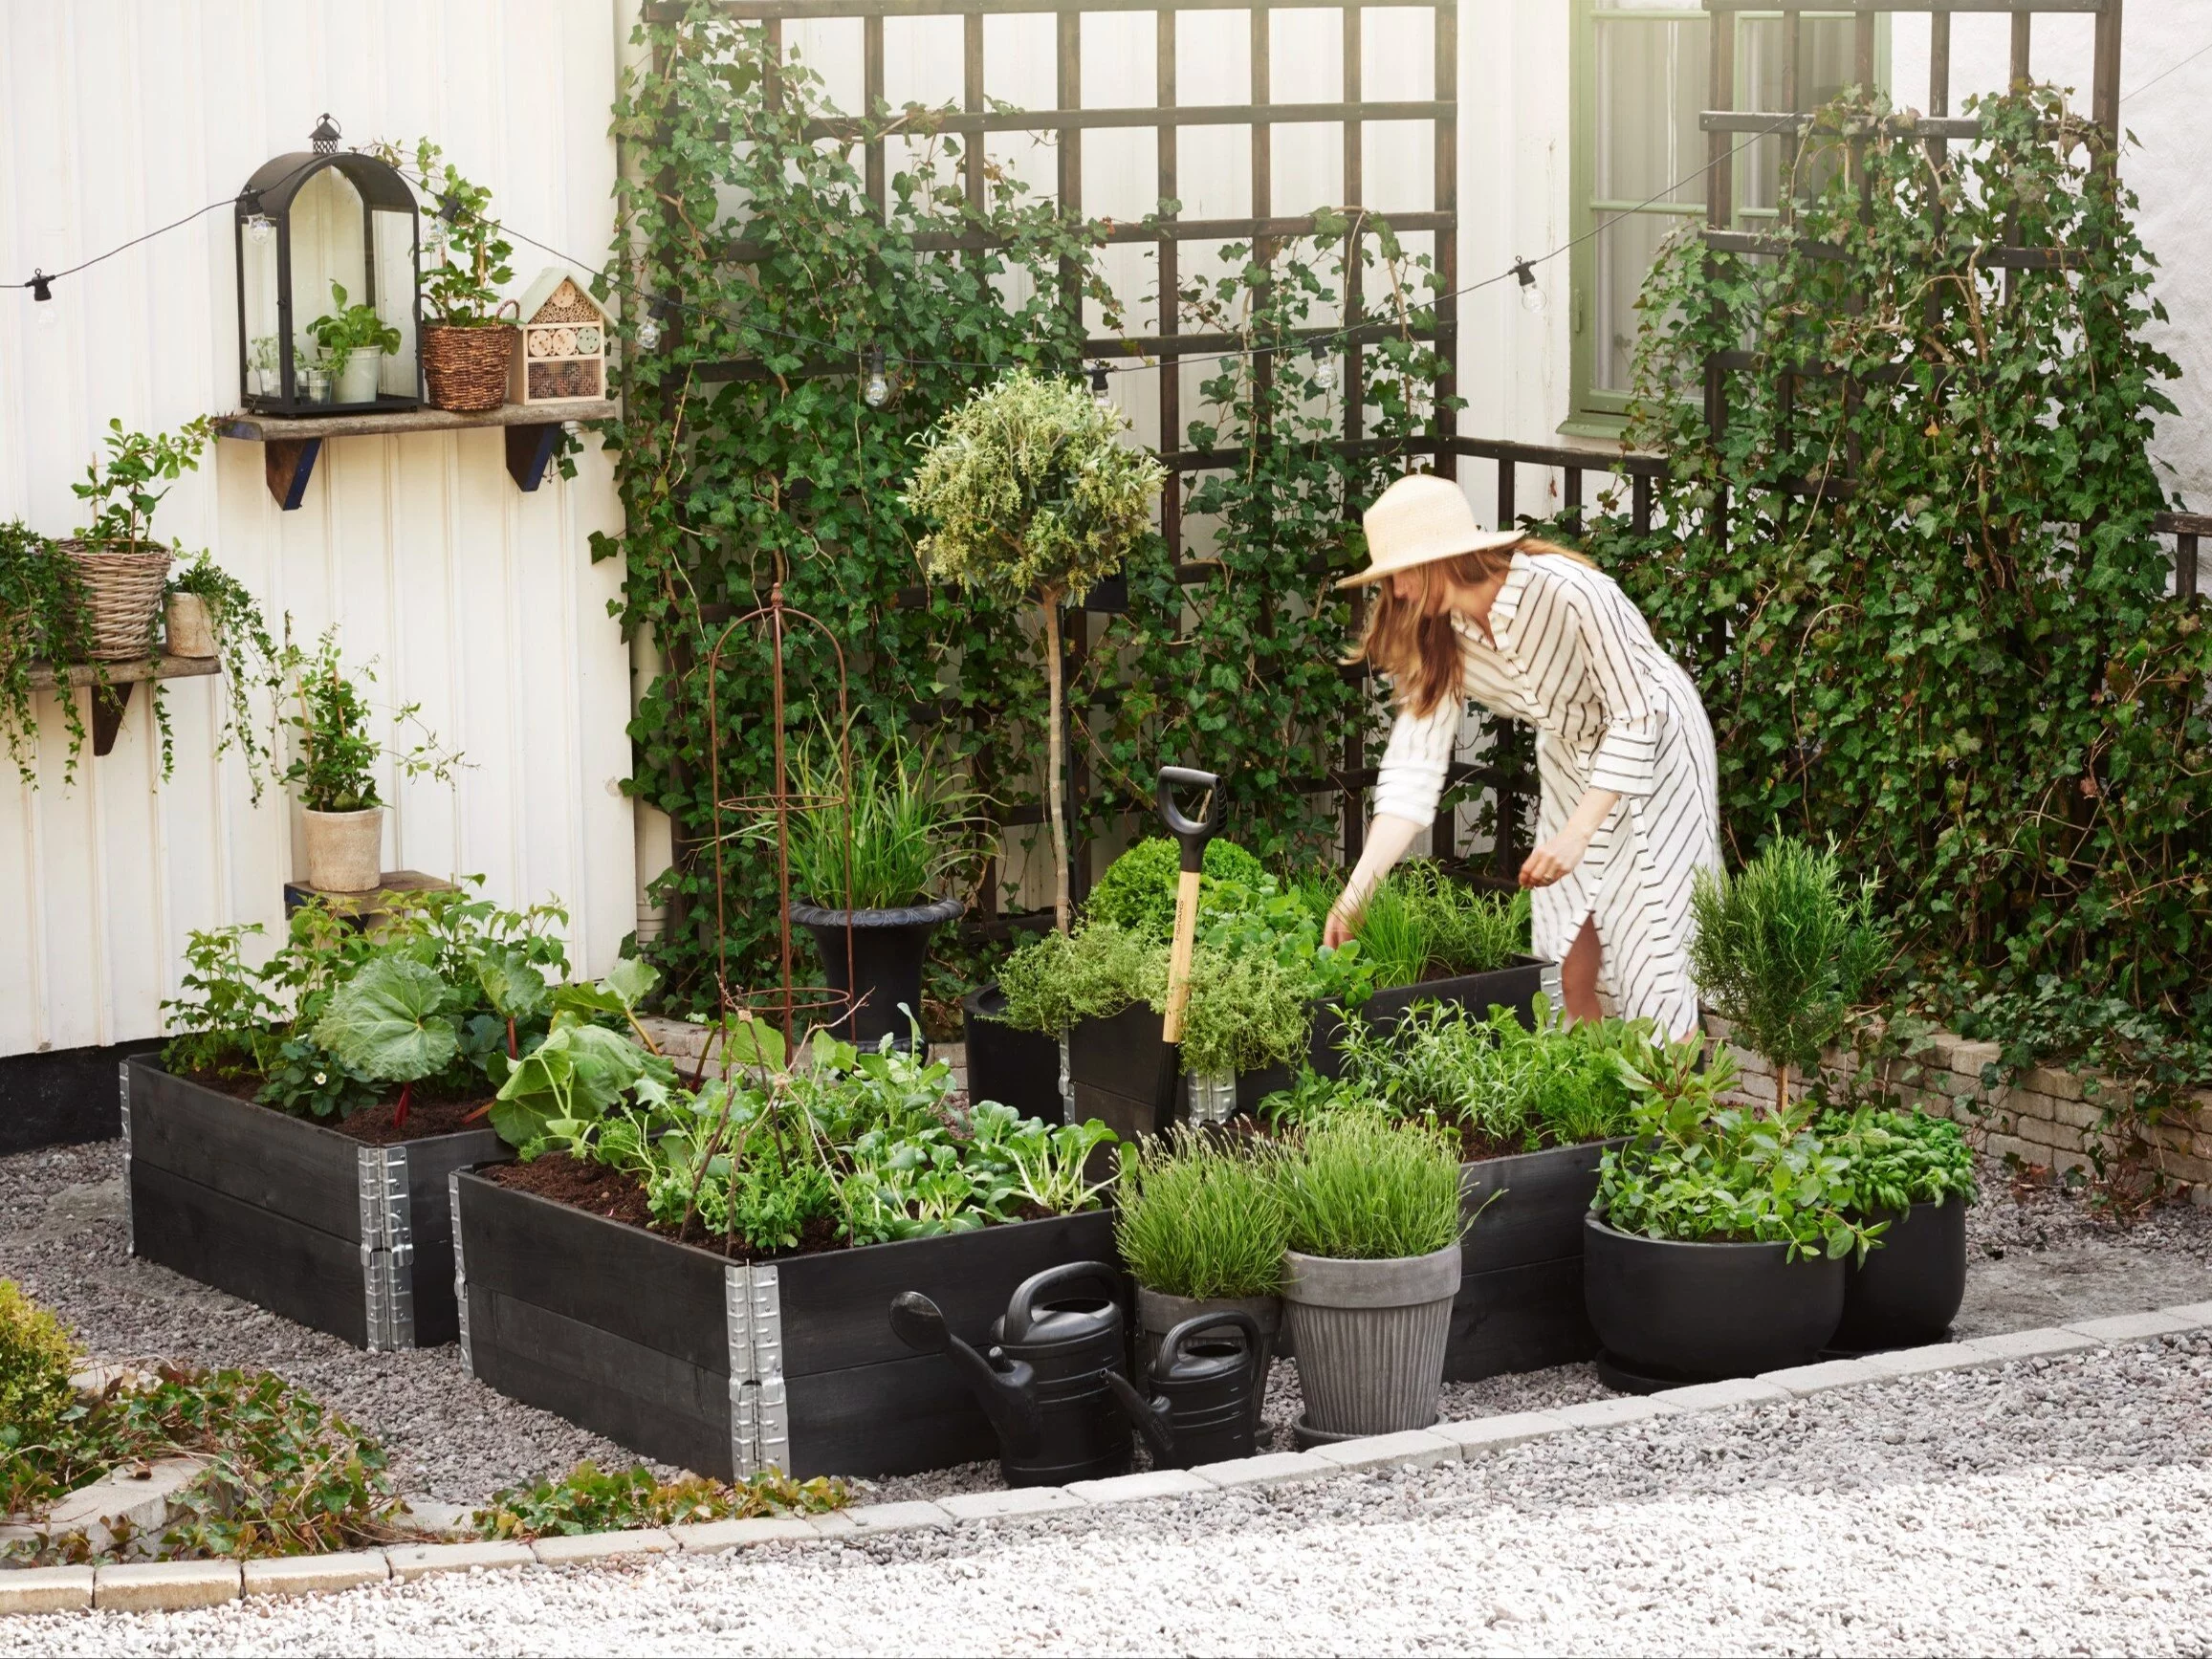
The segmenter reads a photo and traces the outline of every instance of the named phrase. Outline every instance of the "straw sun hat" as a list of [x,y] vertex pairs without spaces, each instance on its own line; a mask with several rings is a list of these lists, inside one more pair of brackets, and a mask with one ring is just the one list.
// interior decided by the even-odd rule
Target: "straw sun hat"
[[1366,569],[1334,584],[1341,588],[1373,583],[1400,571],[1464,554],[1509,546],[1525,538],[1524,531],[1491,532],[1479,528],[1468,501],[1456,483],[1430,473],[1410,473],[1391,484],[1364,513],[1364,524],[1370,562]]

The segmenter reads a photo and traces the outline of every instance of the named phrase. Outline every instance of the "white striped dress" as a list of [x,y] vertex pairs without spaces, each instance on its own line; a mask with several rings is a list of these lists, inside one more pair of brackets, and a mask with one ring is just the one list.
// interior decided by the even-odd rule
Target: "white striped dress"
[[1455,616],[1461,645],[1461,698],[1448,698],[1427,718],[1400,712],[1380,767],[1373,810],[1425,824],[1435,819],[1467,696],[1495,713],[1535,725],[1541,795],[1537,835],[1544,841],[1561,832],[1584,794],[1595,787],[1623,797],[1595,833],[1583,862],[1559,882],[1533,893],[1533,948],[1540,957],[1561,962],[1587,918],[1594,917],[1601,947],[1599,1002],[1608,1014],[1650,1019],[1677,1038],[1698,1029],[1696,988],[1689,968],[1690,897],[1695,871],[1719,868],[1717,751],[1709,724],[1690,677],[1654,639],[1642,615],[1610,577],[1569,558],[1517,552],[1489,616],[1490,637]]

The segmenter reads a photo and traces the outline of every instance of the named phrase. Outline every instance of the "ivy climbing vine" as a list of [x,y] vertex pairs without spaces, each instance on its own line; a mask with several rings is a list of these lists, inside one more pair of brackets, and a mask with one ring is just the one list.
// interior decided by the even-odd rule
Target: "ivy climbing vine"
[[[623,417],[610,433],[626,528],[594,539],[594,555],[624,561],[624,627],[648,636],[664,663],[633,717],[633,792],[670,815],[677,856],[656,889],[669,919],[655,950],[681,999],[710,1000],[716,936],[708,658],[720,646],[714,703],[723,797],[765,795],[774,771],[766,632],[731,625],[780,585],[786,601],[823,624],[786,635],[793,734],[836,709],[841,661],[859,743],[894,731],[923,738],[1003,813],[1036,805],[1045,747],[1043,663],[1021,607],[927,583],[914,549],[927,529],[899,501],[920,434],[945,410],[1010,366],[1079,374],[1085,322],[1068,297],[1067,276],[1113,335],[1121,311],[1096,258],[1107,230],[1030,194],[1012,171],[986,164],[971,195],[962,141],[926,108],[868,111],[833,139],[821,79],[765,34],[700,4],[681,21],[642,27],[646,61],[622,87],[614,122],[629,162],[619,188],[615,269],[650,304],[624,306]],[[1326,583],[1360,559],[1357,513],[1403,460],[1331,447],[1343,416],[1290,331],[1337,319],[1348,259],[1360,260],[1380,338],[1365,346],[1367,431],[1391,449],[1434,440],[1439,359],[1433,341],[1433,272],[1377,222],[1322,212],[1308,239],[1225,251],[1225,273],[1177,295],[1185,319],[1269,353],[1223,358],[1185,440],[1222,464],[1178,482],[1187,524],[1211,536],[1208,575],[1187,583],[1154,535],[1128,561],[1128,612],[1100,622],[1070,695],[1075,740],[1096,782],[1072,807],[1094,836],[1148,806],[1153,769],[1171,759],[1223,772],[1239,837],[1287,861],[1325,844],[1337,797],[1285,790],[1325,776],[1349,723],[1374,713],[1336,667],[1350,615]],[[777,929],[773,869],[728,854],[723,908],[733,959],[759,972]],[[893,137],[880,208],[853,156],[882,135]],[[887,396],[873,407],[865,393],[879,353]],[[658,344],[641,349],[640,317],[654,321]]]
[[[1980,101],[1981,141],[1943,151],[1900,130],[1882,102],[1852,96],[1825,111],[1830,178],[1782,228],[1778,257],[1707,251],[1693,233],[1664,255],[1647,286],[1632,442],[1669,454],[1659,533],[1639,540],[1619,518],[1594,525],[1590,542],[1696,672],[1720,744],[1723,831],[1740,858],[1776,829],[1837,842],[1853,870],[1878,879],[1903,946],[1892,981],[1902,1001],[2027,1052],[2069,1054],[2169,1087],[2211,1073],[2212,980],[2212,636],[2203,612],[2169,598],[2170,555],[2152,531],[2163,502],[2151,453],[2174,364],[2145,339],[2154,273],[2105,136],[2046,87]],[[1709,356],[1747,350],[1748,369],[1725,374],[1726,420],[1715,433],[1701,401]],[[2006,243],[2051,251],[2033,265],[2007,270],[1994,251]]]

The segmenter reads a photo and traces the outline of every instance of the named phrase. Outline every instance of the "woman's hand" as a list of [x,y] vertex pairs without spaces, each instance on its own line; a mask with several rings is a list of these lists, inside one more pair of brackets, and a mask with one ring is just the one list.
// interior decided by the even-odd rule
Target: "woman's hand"
[[1329,911],[1325,923],[1322,942],[1325,948],[1333,949],[1340,947],[1355,936],[1360,919],[1356,912],[1347,918],[1346,904],[1350,895],[1348,890]]
[[1591,833],[1570,823],[1557,836],[1538,846],[1524,862],[1519,873],[1520,885],[1528,888],[1544,887],[1555,884],[1579,864],[1587,852]]

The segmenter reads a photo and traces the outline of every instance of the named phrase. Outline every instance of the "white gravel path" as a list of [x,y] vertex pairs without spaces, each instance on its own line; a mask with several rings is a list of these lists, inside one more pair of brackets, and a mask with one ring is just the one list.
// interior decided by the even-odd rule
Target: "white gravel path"
[[1466,1463],[849,1543],[768,1546],[739,1555],[393,1584],[319,1602],[250,1604],[169,1616],[86,1615],[0,1623],[0,1655],[97,1653],[1262,1652],[2208,1652],[2212,1643],[2212,1333],[2189,1337],[1556,1437]]

